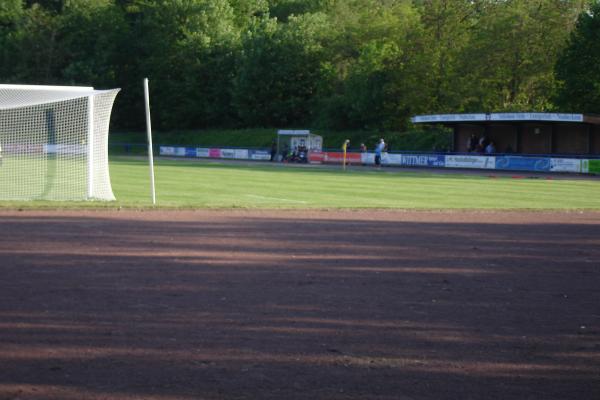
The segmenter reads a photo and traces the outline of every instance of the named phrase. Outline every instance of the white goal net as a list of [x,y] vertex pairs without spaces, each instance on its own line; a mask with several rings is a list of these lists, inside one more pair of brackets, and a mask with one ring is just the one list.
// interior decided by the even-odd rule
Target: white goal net
[[115,200],[110,181],[108,163],[108,128],[113,103],[119,89],[101,91],[86,87],[9,85],[0,85],[0,200]]

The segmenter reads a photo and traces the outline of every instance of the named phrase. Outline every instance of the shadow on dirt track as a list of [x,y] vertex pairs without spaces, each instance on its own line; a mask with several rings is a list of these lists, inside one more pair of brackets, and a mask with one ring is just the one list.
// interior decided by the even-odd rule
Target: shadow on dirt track
[[531,399],[600,398],[600,214],[500,213],[310,212],[223,211],[219,212],[1,212],[0,220],[0,399],[13,399]]

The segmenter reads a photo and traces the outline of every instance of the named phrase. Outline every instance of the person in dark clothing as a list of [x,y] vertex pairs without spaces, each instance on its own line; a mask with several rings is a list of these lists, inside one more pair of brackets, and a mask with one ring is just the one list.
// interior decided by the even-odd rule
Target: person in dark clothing
[[475,151],[479,142],[479,140],[475,134],[472,134],[468,140],[467,141],[467,150],[468,152],[472,152]]
[[273,141],[271,147],[270,156],[270,160],[272,163],[275,159],[277,152],[277,145],[276,141]]

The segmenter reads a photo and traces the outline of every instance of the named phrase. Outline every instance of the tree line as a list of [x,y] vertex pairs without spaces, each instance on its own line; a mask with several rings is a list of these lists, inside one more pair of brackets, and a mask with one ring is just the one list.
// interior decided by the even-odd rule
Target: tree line
[[598,0],[49,0],[1,0],[0,5],[0,82],[11,83],[92,85],[98,88],[122,87],[113,115],[113,124],[123,129],[138,129],[144,125],[141,83],[143,77],[151,78],[153,123],[161,129],[185,129],[250,127],[309,127],[333,129],[406,130],[411,115],[425,113],[524,111],[568,111],[600,113],[600,4]]

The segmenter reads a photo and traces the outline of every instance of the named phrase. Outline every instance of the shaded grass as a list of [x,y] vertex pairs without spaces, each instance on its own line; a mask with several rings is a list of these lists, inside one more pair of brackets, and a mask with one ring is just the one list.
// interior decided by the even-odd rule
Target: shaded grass
[[[444,174],[396,169],[384,169],[380,171],[365,169],[343,171],[330,168],[306,168],[258,163],[254,164],[235,164],[161,159],[156,162],[156,185],[158,206],[164,208],[256,208],[279,209],[352,209],[373,208],[396,209],[535,210],[600,210],[600,182],[595,180],[560,179],[556,180],[495,178],[479,175]],[[111,178],[117,202],[88,202],[58,203],[54,202],[0,202],[0,207],[53,208],[140,208],[151,207],[148,167],[144,159],[118,157],[111,160]]]

